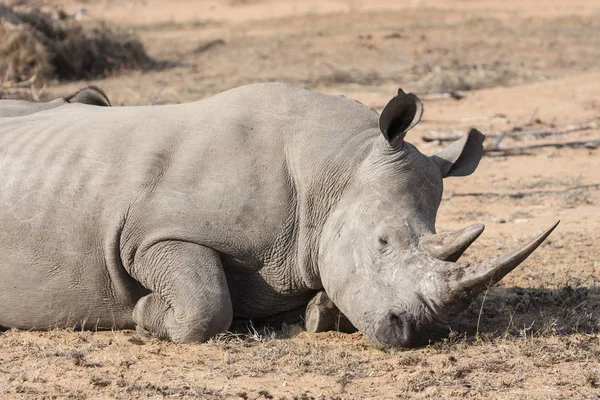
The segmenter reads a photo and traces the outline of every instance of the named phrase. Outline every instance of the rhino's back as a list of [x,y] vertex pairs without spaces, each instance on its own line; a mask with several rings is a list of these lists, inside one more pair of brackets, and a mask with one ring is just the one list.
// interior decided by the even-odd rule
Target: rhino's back
[[27,115],[55,108],[60,106],[66,104],[65,100],[61,98],[48,102],[43,102],[39,103],[22,100],[14,100],[8,99],[0,100],[0,118],[9,117],[14,117]]

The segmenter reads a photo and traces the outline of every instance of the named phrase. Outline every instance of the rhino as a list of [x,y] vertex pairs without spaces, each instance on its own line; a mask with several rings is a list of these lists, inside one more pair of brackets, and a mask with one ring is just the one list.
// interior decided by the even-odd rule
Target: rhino
[[96,86],[88,86],[67,97],[61,98],[46,102],[34,102],[23,100],[16,100],[8,99],[0,100],[0,118],[5,117],[9,117],[22,116],[36,113],[42,111],[53,109],[71,103],[79,103],[91,105],[111,107],[111,103],[104,91]]
[[407,132],[419,122],[424,107],[418,97],[399,90],[380,114],[355,100],[327,95],[279,83],[263,83],[239,87],[197,102],[174,105],[122,107],[92,107],[75,103],[19,117],[0,119],[0,326],[37,330],[67,327],[82,329],[130,329],[179,343],[205,341],[230,327],[234,319],[264,320],[308,307],[315,329],[330,329],[322,311],[336,309],[375,346],[380,348],[420,346],[447,334],[449,324],[478,294],[513,270],[544,241],[557,224],[514,252],[482,262],[458,263],[458,257],[483,232],[483,225],[474,225],[455,232],[436,233],[435,224],[445,178],[466,176],[474,172],[482,156],[483,135],[475,129],[437,154],[427,157],[404,139]]

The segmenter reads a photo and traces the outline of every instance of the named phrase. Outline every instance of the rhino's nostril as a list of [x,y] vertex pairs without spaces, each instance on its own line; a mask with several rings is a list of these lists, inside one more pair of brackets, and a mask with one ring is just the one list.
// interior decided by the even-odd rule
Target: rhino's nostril
[[402,320],[399,315],[392,312],[389,315],[389,321],[391,326],[396,328],[398,327],[402,327]]
[[394,346],[404,346],[402,347],[410,346],[411,340],[411,330],[410,323],[406,319],[405,313],[390,312],[387,319],[388,330],[388,341]]

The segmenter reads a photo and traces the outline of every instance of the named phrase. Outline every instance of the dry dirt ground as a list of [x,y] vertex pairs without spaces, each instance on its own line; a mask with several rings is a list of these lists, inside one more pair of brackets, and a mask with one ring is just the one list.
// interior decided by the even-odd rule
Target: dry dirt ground
[[[514,1],[487,0],[477,1],[262,1],[252,0],[208,1],[63,1],[54,1],[69,13],[79,12],[85,19],[103,19],[135,30],[153,58],[170,61],[172,67],[150,72],[124,72],[93,82],[105,89],[115,105],[156,104],[196,100],[245,83],[274,80],[285,81],[328,93],[343,93],[379,110],[400,86],[421,95],[425,102],[424,121],[407,138],[428,155],[441,149],[440,141],[423,141],[424,136],[438,137],[463,133],[472,125],[485,133],[510,133],[486,140],[486,147],[510,148],[551,143],[583,142],[577,148],[552,146],[487,154],[474,176],[447,180],[437,230],[453,229],[480,222],[488,227],[465,257],[478,260],[513,248],[560,218],[560,226],[539,250],[497,287],[491,289],[466,312],[449,339],[417,350],[381,352],[370,347],[359,333],[350,335],[336,333],[308,334],[297,325],[278,329],[250,328],[247,334],[226,334],[205,344],[177,345],[138,337],[134,332],[76,332],[67,329],[43,333],[8,331],[0,334],[0,398],[299,398],[496,398],[519,399],[600,398],[600,150],[593,143],[600,138],[600,2],[592,0]],[[87,82],[55,82],[38,89],[44,99],[67,94]],[[558,132],[585,123],[588,129],[546,136],[526,132]],[[465,94],[461,100],[447,96]]]

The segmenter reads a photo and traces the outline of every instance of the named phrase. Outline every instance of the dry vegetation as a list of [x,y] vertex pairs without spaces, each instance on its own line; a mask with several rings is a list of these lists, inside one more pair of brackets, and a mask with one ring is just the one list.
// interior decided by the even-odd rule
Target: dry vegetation
[[[598,194],[600,186],[600,128],[600,8],[587,1],[556,1],[552,9],[538,2],[484,0],[480,2],[458,1],[441,9],[426,1],[386,2],[206,1],[84,2],[60,1],[70,19],[81,6],[87,10],[80,22],[84,30],[102,20],[135,31],[152,59],[170,60],[169,70],[121,71],[91,82],[105,89],[114,104],[129,105],[191,101],[249,82],[280,80],[331,93],[342,93],[379,109],[401,85],[425,98],[425,118],[408,139],[430,155],[446,144],[432,138],[465,133],[469,125],[492,134],[485,144],[488,148],[504,149],[543,144],[552,146],[489,153],[473,177],[447,180],[438,222],[439,229],[454,229],[478,222],[486,223],[487,230],[464,257],[468,261],[505,253],[560,218],[561,226],[533,256],[499,285],[480,297],[453,327],[450,338],[417,350],[384,352],[371,348],[359,333],[350,335],[331,333],[309,335],[299,326],[270,327],[254,326],[217,337],[206,344],[178,345],[138,337],[134,332],[77,332],[67,329],[43,333],[8,331],[0,334],[0,398],[94,397],[111,398],[453,398],[457,397],[523,399],[598,398],[600,392],[600,223]],[[64,95],[89,82],[59,82],[34,87],[43,99]],[[556,145],[581,141],[581,146]],[[573,125],[588,127],[572,131]],[[7,72],[0,62],[0,75]]]
[[[91,79],[134,68],[149,69],[160,65],[147,55],[141,42],[130,33],[118,28],[112,28],[106,23],[88,23],[84,25],[61,10],[41,6],[33,7],[25,1],[23,5],[6,6],[0,3],[0,81],[0,96],[7,97],[24,96],[22,91],[7,89],[42,86],[52,79],[71,80]],[[26,91],[24,97],[28,97]]]

